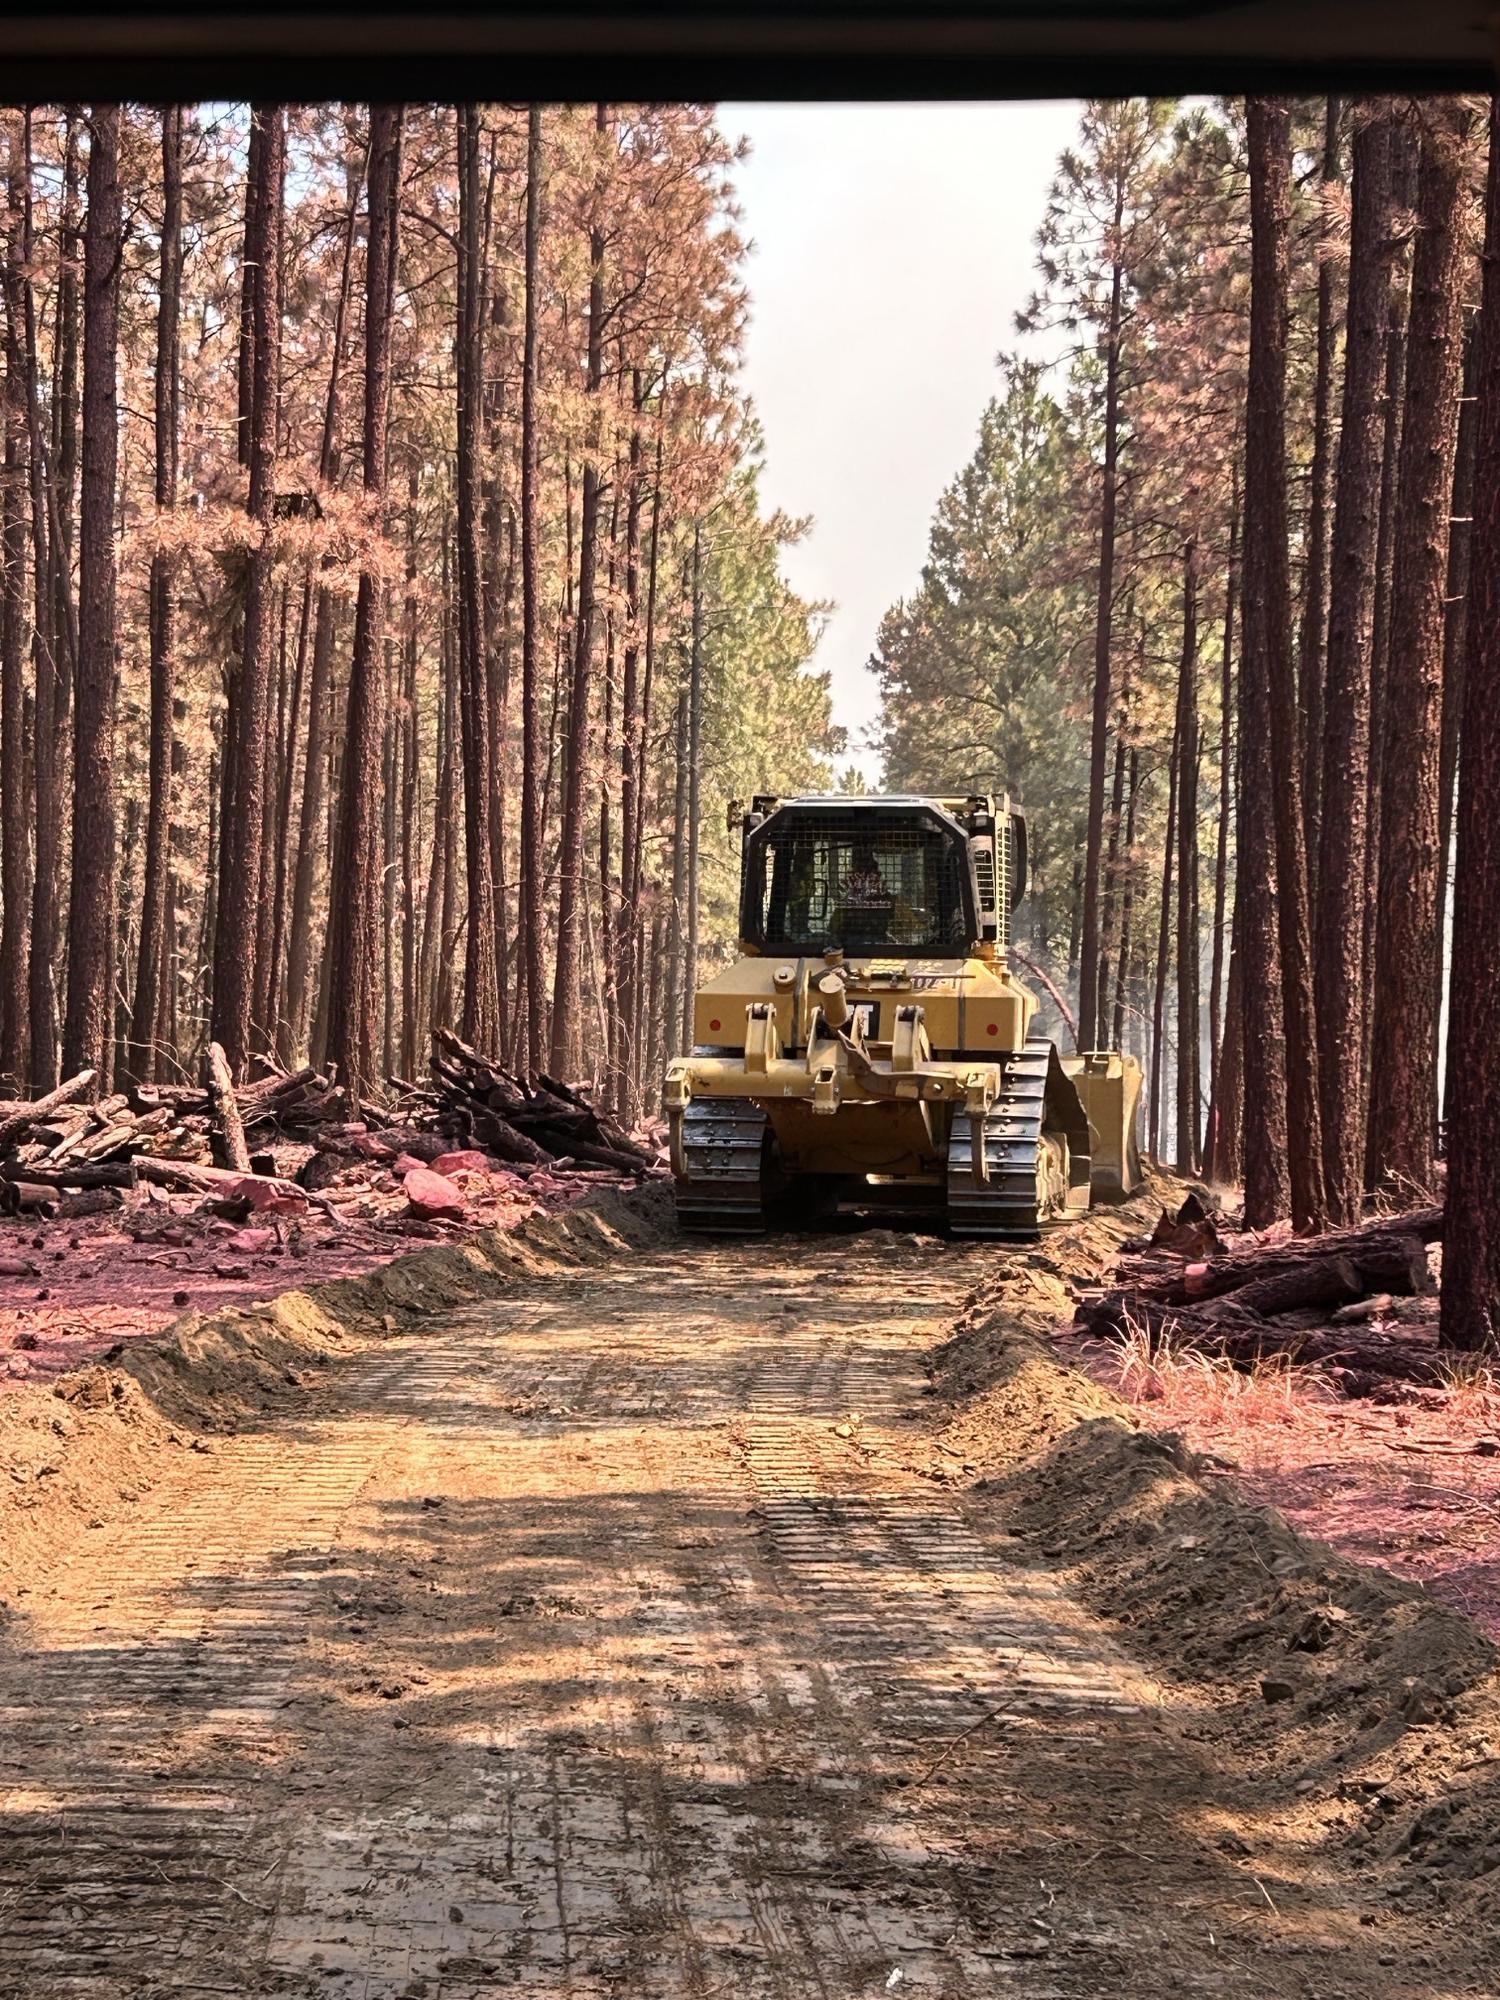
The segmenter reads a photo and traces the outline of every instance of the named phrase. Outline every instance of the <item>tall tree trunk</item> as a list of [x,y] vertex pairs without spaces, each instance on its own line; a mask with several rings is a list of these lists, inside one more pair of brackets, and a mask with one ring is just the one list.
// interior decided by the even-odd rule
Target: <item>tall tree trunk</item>
[[[1366,811],[1366,886],[1364,964],[1373,967],[1377,927],[1383,793],[1381,784],[1387,687],[1389,682],[1401,434],[1405,408],[1408,327],[1412,260],[1410,242],[1400,240],[1405,221],[1414,204],[1417,154],[1409,100],[1396,100],[1405,111],[1393,117],[1391,135],[1392,195],[1398,239],[1390,297],[1386,344],[1385,421],[1372,645],[1369,780]],[[1373,978],[1366,978],[1362,1011],[1362,1075],[1368,1080],[1371,1068],[1375,995]],[[1366,1128],[1366,1176],[1370,1171]]]
[[1463,192],[1468,112],[1457,99],[1424,101],[1397,514],[1398,524],[1391,627],[1391,678],[1385,710],[1381,768],[1382,806],[1368,1168],[1374,1184],[1391,1175],[1423,1188],[1432,1186],[1436,1104],[1437,878],[1442,864],[1439,813],[1443,641],[1448,535],[1462,354]]
[[1337,475],[1324,733],[1317,945],[1319,1067],[1326,1184],[1331,1221],[1344,1226],[1359,1216],[1364,1182],[1364,1026],[1365,926],[1372,663],[1385,416],[1383,398],[1392,255],[1391,123],[1389,102],[1375,101],[1356,124],[1352,153],[1352,203],[1345,368]]
[[1110,1047],[1124,1050],[1128,999],[1132,969],[1138,946],[1134,926],[1134,907],[1139,864],[1135,849],[1137,808],[1139,784],[1139,750],[1132,746],[1129,755],[1129,772],[1124,837],[1124,855],[1120,917],[1120,937]]
[[1199,1161],[1199,1048],[1201,1033],[1199,1018],[1198,800],[1199,719],[1198,715],[1197,544],[1189,539],[1183,556],[1183,631],[1177,703],[1178,768],[1177,995],[1176,1159],[1180,1173],[1196,1172]]
[[1108,836],[1104,866],[1105,893],[1102,899],[1101,940],[1099,982],[1101,1011],[1105,1010],[1112,982],[1117,988],[1124,971],[1123,920],[1123,885],[1121,877],[1121,844],[1123,833],[1125,779],[1127,756],[1125,737],[1126,715],[1123,703],[1116,730],[1108,818]]
[[12,1090],[18,1089],[27,1072],[27,921],[29,904],[25,695],[26,527],[23,505],[23,468],[30,454],[24,443],[28,394],[25,380],[24,331],[18,277],[25,251],[22,242],[21,154],[15,130],[10,131],[8,186],[11,223],[6,246],[4,444],[3,498],[0,502],[0,735],[0,900],[4,906],[0,931],[0,1073]]
[[[174,703],[177,555],[168,543],[153,552],[150,576],[150,708],[148,804],[140,933],[129,1056],[132,1073],[141,1080],[154,1079],[163,1026],[162,968],[165,962]],[[160,242],[160,273],[155,381],[155,501],[163,526],[176,505],[178,473],[179,331],[182,268],[182,109],[172,105],[162,111],[163,218]]]
[[83,448],[80,529],[79,643],[75,700],[72,876],[68,931],[68,982],[63,1038],[63,1067],[69,1075],[88,1066],[106,1069],[111,1041],[109,980],[115,833],[112,721],[115,669],[116,568],[114,523],[117,437],[118,302],[123,223],[119,181],[120,109],[98,104],[91,110],[84,264]]
[[252,265],[253,394],[250,430],[248,525],[251,542],[247,562],[242,663],[231,684],[227,714],[220,832],[219,897],[213,976],[213,1030],[237,1079],[244,1074],[250,1051],[261,854],[266,832],[263,742],[268,725],[274,602],[272,551],[280,375],[282,214],[285,165],[285,115],[281,105],[260,105],[251,114],[260,133],[255,184],[247,193],[247,259]]
[[498,1055],[500,1026],[491,827],[489,680],[485,655],[479,510],[480,504],[479,455],[483,413],[483,323],[484,283],[481,226],[480,157],[481,111],[473,104],[459,106],[459,270],[457,362],[457,556],[459,667],[465,805],[467,917],[463,1027],[465,1038]]
[[1234,781],[1234,669],[1239,517],[1239,487],[1237,470],[1232,470],[1229,540],[1226,569],[1220,685],[1220,731],[1218,765],[1218,811],[1216,839],[1209,1012],[1211,1089],[1215,1096],[1224,1031],[1224,971],[1226,956],[1226,911],[1228,876],[1228,851]]
[[695,523],[691,575],[691,610],[687,720],[686,870],[685,879],[686,912],[683,957],[683,1047],[692,1045],[694,1005],[698,978],[701,912],[701,795],[704,701],[702,540],[700,524]]
[[[1315,920],[1318,905],[1324,708],[1325,653],[1329,612],[1329,570],[1334,456],[1332,418],[1338,328],[1335,301],[1333,259],[1319,257],[1316,363],[1312,454],[1306,540],[1306,562],[1298,657],[1301,717],[1302,779],[1310,901]],[[1326,100],[1321,179],[1323,202],[1327,207],[1340,180],[1341,99],[1331,95]]]
[[[1100,1047],[1101,1000],[1099,977],[1100,943],[1099,914],[1106,756],[1109,723],[1120,420],[1124,270],[1117,253],[1112,267],[1109,314],[1105,332],[1104,448],[1101,485],[1098,572],[1096,590],[1089,790],[1079,958],[1079,1031],[1082,1048]],[[1123,170],[1116,177],[1112,241],[1118,244],[1124,216],[1125,184]]]
[[[335,600],[327,588],[316,591],[303,784],[292,886],[285,1010],[289,1050],[300,1053],[307,1047],[313,939],[313,897],[327,774],[328,709],[335,635]],[[338,436],[345,337],[360,189],[366,175],[367,160],[349,173],[339,292],[334,311],[329,379],[325,398],[319,466],[321,483],[331,486],[338,470]]]
[[1470,584],[1476,441],[1475,384],[1478,354],[1478,314],[1466,315],[1464,329],[1463,387],[1457,428],[1444,615],[1442,736],[1439,775],[1439,860],[1436,932],[1439,942],[1439,960],[1436,971],[1438,1032],[1435,1057],[1441,1086],[1444,1075],[1444,1012],[1447,1003],[1451,906],[1451,868],[1454,854],[1456,787],[1460,731],[1465,691],[1467,598]]
[[539,419],[539,249],[541,229],[542,117],[540,105],[532,104],[528,114],[521,491],[522,666],[522,796],[520,834],[520,929],[525,988],[526,1066],[533,1071],[542,1069],[544,1049],[544,832],[542,774],[545,752],[541,703],[541,587],[539,569],[539,496],[540,474]]
[[1164,836],[1151,1031],[1151,1053],[1148,1120],[1151,1154],[1160,1159],[1162,1148],[1166,1065],[1165,1052],[1165,999],[1171,948],[1172,896],[1175,856],[1181,738],[1175,726],[1168,767],[1168,799]]
[[1453,1085],[1448,1120],[1446,1211],[1440,1331],[1445,1345],[1466,1350],[1500,1350],[1500,984],[1495,975],[1495,913],[1500,907],[1500,703],[1494,696],[1500,677],[1500,103],[1499,98],[1491,106],[1483,291],[1476,376],[1475,494],[1461,759],[1459,768],[1448,1069]]
[[[634,824],[632,867],[632,918],[634,933],[632,948],[634,1007],[629,1027],[633,1068],[631,1109],[635,1118],[643,1114],[647,1081],[654,1081],[653,1057],[647,1015],[647,918],[654,934],[658,923],[659,901],[653,892],[648,899],[645,889],[645,849],[650,763],[648,758],[655,687],[656,630],[660,560],[664,449],[660,431],[657,441],[648,568],[639,727],[637,733],[640,796]],[[657,970],[653,965],[650,976],[654,981]]]
[[[51,477],[44,496],[33,488],[33,507],[48,546],[52,648],[37,651],[34,713],[35,841],[28,990],[31,1081],[37,1092],[48,1091],[58,1083],[59,1010],[55,974],[59,919],[65,731],[73,663],[76,652],[72,572],[72,514],[76,459],[78,122],[70,111],[66,118],[53,374]],[[34,357],[36,343],[33,329],[29,347]]]
[[627,476],[620,744],[620,894],[616,920],[614,1005],[612,1014],[610,1061],[616,1111],[629,1118],[633,1111],[637,1053],[632,1044],[638,973],[636,952],[640,907],[637,825],[643,802],[642,745],[639,741],[640,718],[642,485],[644,452],[641,426],[642,384],[639,370],[633,379],[633,401],[636,417],[630,436]]
[[[603,185],[595,185],[596,210],[589,237],[590,277],[586,379],[590,413],[583,471],[573,665],[569,705],[567,754],[560,834],[558,921],[550,1052],[553,1073],[565,1078],[582,1072],[581,972],[584,947],[585,849],[587,807],[593,751],[592,718],[597,559],[601,484],[604,285],[604,235],[598,210]],[[602,147],[607,125],[607,106],[599,104],[595,116],[596,147]],[[602,175],[602,158],[595,169]]]
[[[328,1051],[355,1106],[379,1091],[376,933],[381,921],[379,836],[385,723],[385,583],[374,566],[361,570],[347,703],[336,868],[340,892],[330,912],[331,937],[328,1009]],[[364,492],[374,528],[383,528],[387,494],[387,442],[391,373],[391,333],[399,249],[402,116],[400,106],[374,105],[371,110],[365,315]]]
[[1250,725],[1267,743],[1275,768],[1274,781],[1251,789],[1251,855],[1241,857],[1241,866],[1260,864],[1257,849],[1274,838],[1277,886],[1276,907],[1286,1059],[1287,1114],[1293,1139],[1288,1162],[1292,1219],[1298,1228],[1320,1227],[1325,1211],[1306,862],[1303,835],[1296,678],[1291,637],[1287,516],[1285,391],[1288,306],[1288,227],[1290,192],[1290,125],[1286,100],[1252,96],[1247,101],[1252,230],[1252,287],[1247,428],[1245,575],[1247,606],[1254,602],[1255,618],[1247,621],[1245,667],[1251,700]]

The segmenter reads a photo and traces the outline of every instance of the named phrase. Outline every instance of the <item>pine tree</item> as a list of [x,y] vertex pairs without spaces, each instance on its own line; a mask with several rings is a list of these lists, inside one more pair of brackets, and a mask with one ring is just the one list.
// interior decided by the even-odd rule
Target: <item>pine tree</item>
[[1494,697],[1500,670],[1500,98],[1491,102],[1482,307],[1476,368],[1475,496],[1461,757],[1459,767],[1448,1070],[1450,1080],[1441,1326],[1444,1344],[1464,1350],[1500,1350],[1500,987],[1495,978],[1495,912],[1500,906],[1500,704]]
[[68,978],[62,1064],[69,1075],[89,1066],[108,1072],[112,1025],[110,1010],[115,811],[113,752],[113,702],[116,632],[116,556],[114,534],[117,462],[117,373],[119,334],[119,292],[123,223],[119,174],[121,111],[114,105],[91,107],[83,284],[83,435],[78,643],[75,698],[72,875],[68,930]]
[[1319,1070],[1326,1184],[1331,1221],[1345,1225],[1357,1219],[1363,1194],[1365,1106],[1363,1033],[1366,853],[1375,593],[1384,430],[1383,387],[1392,255],[1391,106],[1378,99],[1357,116],[1352,146],[1352,208],[1349,253],[1346,352],[1336,480],[1324,725],[1317,943]]
[[[329,1052],[355,1105],[383,1087],[376,1051],[376,967],[381,869],[376,844],[386,715],[384,668],[386,585],[377,571],[367,564],[360,576],[348,693],[336,869],[340,892],[330,913]],[[366,275],[363,483],[373,528],[383,529],[387,502],[387,439],[392,361],[392,323],[399,257],[402,112],[399,106],[372,106],[369,163],[369,218]]]
[[1399,470],[1389,683],[1381,751],[1382,802],[1374,975],[1374,1010],[1368,1171],[1375,1182],[1391,1174],[1416,1187],[1431,1187],[1436,1123],[1436,1042],[1437,884],[1440,867],[1439,783],[1448,524],[1462,364],[1463,198],[1468,111],[1458,99],[1436,99],[1423,107],[1404,412]]

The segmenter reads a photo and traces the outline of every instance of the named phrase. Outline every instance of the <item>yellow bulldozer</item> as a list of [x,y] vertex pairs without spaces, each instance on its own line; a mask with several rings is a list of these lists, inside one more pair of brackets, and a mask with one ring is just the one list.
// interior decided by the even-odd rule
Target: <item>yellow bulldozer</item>
[[1142,1076],[1134,1058],[1110,1051],[1063,1058],[1052,1041],[1030,1033],[1039,1002],[1009,965],[1010,916],[1027,889],[1025,818],[1004,797],[833,796],[731,804],[730,826],[741,838],[740,956],[695,993],[693,1051],[669,1063],[664,1092],[678,1215],[685,1228],[716,1233],[759,1232],[781,1204],[800,1214],[839,1205],[937,1209],[959,1236],[1032,1242],[1046,1220],[1133,1192],[1141,1179],[1136,1124]]

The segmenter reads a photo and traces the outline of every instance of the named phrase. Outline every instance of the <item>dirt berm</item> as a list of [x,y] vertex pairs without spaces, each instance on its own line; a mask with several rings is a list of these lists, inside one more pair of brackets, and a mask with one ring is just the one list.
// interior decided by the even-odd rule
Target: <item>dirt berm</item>
[[1122,1218],[1092,1218],[1036,1259],[1015,1258],[975,1300],[952,1338],[932,1355],[935,1443],[974,1476],[973,1504],[999,1510],[1073,1593],[1114,1625],[1124,1645],[1160,1678],[1185,1730],[1242,1779],[1251,1807],[1286,1839],[1381,1876],[1386,1894],[1412,1910],[1457,1905],[1481,1923],[1500,1917],[1500,1678],[1495,1650],[1474,1623],[1386,1572],[1358,1564],[1295,1532],[1276,1510],[1247,1505],[1221,1467],[1188,1453],[1176,1436],[1147,1433],[1127,1405],[1058,1359],[1046,1336],[1068,1313],[1066,1278],[1091,1278],[1098,1270],[1102,1234],[1124,1233]]
[[77,1529],[109,1518],[149,1489],[175,1450],[212,1450],[212,1435],[233,1432],[295,1402],[303,1385],[330,1361],[438,1309],[502,1296],[517,1276],[567,1270],[659,1242],[673,1230],[670,1188],[658,1182],[626,1193],[604,1191],[574,1209],[530,1219],[513,1231],[491,1230],[460,1244],[431,1246],[362,1275],[288,1292],[257,1306],[183,1317],[163,1334],[120,1347],[48,1387],[17,1389],[0,1403],[0,1619],[7,1598],[64,1559]]

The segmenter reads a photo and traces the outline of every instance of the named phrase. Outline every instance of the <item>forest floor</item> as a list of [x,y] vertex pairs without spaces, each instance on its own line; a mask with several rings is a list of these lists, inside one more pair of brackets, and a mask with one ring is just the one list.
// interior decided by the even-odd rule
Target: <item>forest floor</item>
[[[207,1201],[142,1187],[130,1202],[89,1214],[0,1218],[0,1394],[22,1380],[48,1380],[123,1343],[164,1330],[185,1312],[207,1313],[265,1298],[276,1292],[369,1271],[429,1241],[464,1241],[489,1228],[513,1229],[531,1216],[572,1206],[589,1192],[588,1184],[534,1172],[528,1181],[494,1163],[492,1171],[460,1171],[452,1178],[465,1200],[465,1220],[423,1220],[412,1215],[398,1174],[372,1160],[337,1190],[334,1211],[312,1207],[296,1218],[227,1220]],[[291,1181],[315,1148],[280,1140],[270,1148],[278,1173]]]
[[[1250,1498],[1279,1509],[1297,1528],[1362,1561],[1377,1562],[1474,1618],[1493,1638],[1500,1641],[1500,1376],[1484,1365],[1442,1388],[1393,1383],[1380,1399],[1345,1396],[1314,1367],[1273,1366],[1247,1371],[1197,1355],[1159,1356],[1143,1364],[1139,1352],[1066,1326],[1054,1334],[1058,1354],[1119,1394],[1145,1424],[1174,1432]],[[1432,1341],[1439,1304],[1433,1294],[1396,1300],[1375,1324],[1381,1332],[1419,1348]],[[1435,1285],[1440,1274],[1441,1248],[1431,1247]]]
[[1431,1999],[1494,1993],[1500,1715],[1493,1652],[1472,1624],[1413,1588],[1309,1545],[1146,1431],[1102,1384],[1060,1366],[1045,1343],[1070,1303],[1151,1207],[1081,1219],[1013,1256],[874,1229],[710,1247],[677,1241],[658,1187],[397,1261],[376,1274],[183,1326],[0,1403],[0,1888],[0,1991],[99,2000],[218,1994],[467,2000],[511,1990],[558,1997],[1027,1994]]

